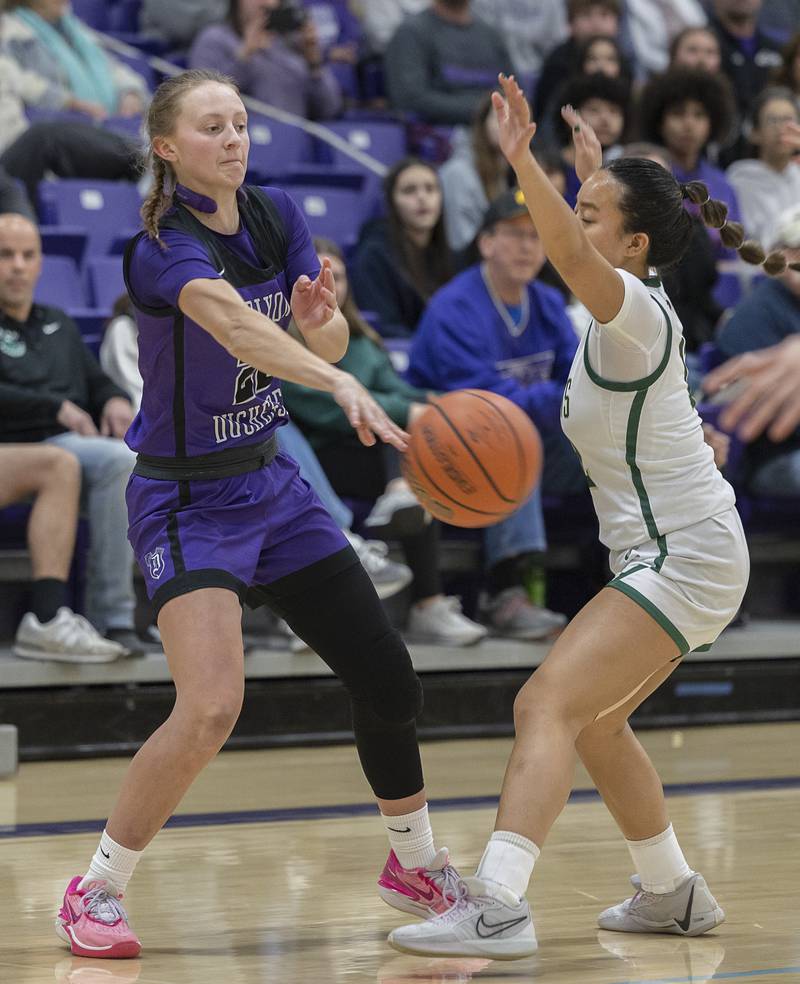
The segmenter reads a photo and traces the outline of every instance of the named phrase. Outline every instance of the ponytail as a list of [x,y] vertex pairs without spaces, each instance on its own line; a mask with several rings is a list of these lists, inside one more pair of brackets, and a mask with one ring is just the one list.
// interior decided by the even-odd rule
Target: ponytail
[[170,165],[163,159],[151,151],[152,157],[151,168],[153,176],[153,184],[143,203],[140,211],[145,230],[150,238],[162,245],[159,233],[159,222],[164,213],[171,207],[174,187],[174,174]]
[[728,207],[724,202],[710,198],[707,186],[701,181],[691,181],[680,186],[683,199],[688,200],[698,206],[705,225],[719,230],[723,245],[738,251],[739,255],[746,263],[756,266],[763,266],[765,272],[770,276],[780,275],[789,267],[796,270],[799,264],[788,264],[784,254],[778,250],[774,250],[768,254],[760,243],[752,239],[745,239],[743,226],[737,222],[727,221]]

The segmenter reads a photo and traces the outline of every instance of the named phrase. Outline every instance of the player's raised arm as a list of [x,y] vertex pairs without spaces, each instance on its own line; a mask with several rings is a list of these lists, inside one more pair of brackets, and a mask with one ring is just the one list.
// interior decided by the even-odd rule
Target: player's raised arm
[[531,120],[530,108],[524,95],[514,78],[500,75],[504,96],[495,92],[493,101],[498,120],[500,147],[514,170],[520,187],[524,194],[529,211],[545,247],[546,254],[571,290],[601,324],[611,321],[620,310],[624,297],[624,284],[613,267],[595,248],[587,237],[583,224],[593,221],[592,216],[599,203],[589,202],[576,217],[530,152],[530,143],[536,132],[536,123]]

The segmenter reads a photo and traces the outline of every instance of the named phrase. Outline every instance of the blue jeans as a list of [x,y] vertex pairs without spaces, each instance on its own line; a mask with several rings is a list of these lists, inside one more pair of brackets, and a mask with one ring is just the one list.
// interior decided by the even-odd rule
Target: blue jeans
[[276,431],[280,449],[298,464],[301,476],[312,488],[339,528],[343,530],[350,530],[353,522],[353,515],[351,511],[334,491],[312,447],[297,426],[291,421]]
[[542,480],[525,504],[505,520],[484,530],[484,548],[487,568],[490,569],[503,560],[529,553],[545,552],[547,545],[546,531],[542,503],[542,489],[553,495],[567,495],[576,494],[586,489],[586,479],[577,456],[569,442],[560,430],[542,436],[544,451],[544,463]]
[[122,440],[108,437],[90,437],[68,432],[49,438],[46,442],[66,449],[78,458],[82,471],[82,507],[88,514],[90,525],[90,545],[87,560],[86,608],[88,620],[101,632],[111,628],[132,628],[135,603],[133,583],[133,552],[127,538],[128,518],[125,496],[126,487],[136,456]]

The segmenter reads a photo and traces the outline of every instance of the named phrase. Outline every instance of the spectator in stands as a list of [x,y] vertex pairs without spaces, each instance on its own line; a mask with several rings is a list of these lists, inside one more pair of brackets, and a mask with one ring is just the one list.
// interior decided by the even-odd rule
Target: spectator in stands
[[776,71],[772,81],[776,85],[791,89],[795,96],[800,99],[800,29],[785,47],[782,54],[782,64]]
[[207,26],[222,21],[228,12],[229,0],[150,0],[143,0],[140,17],[141,27],[145,32],[158,36],[175,48],[188,48],[200,32]]
[[550,52],[544,63],[532,100],[538,121],[553,117],[555,100],[566,79],[576,73],[579,45],[587,39],[594,36],[618,38],[622,5],[620,0],[566,0],[569,31],[569,37]]
[[567,36],[567,20],[564,0],[473,0],[472,7],[477,16],[494,25],[503,36],[520,79],[528,86],[532,84],[540,72],[545,59],[553,48],[564,41]]
[[363,40],[363,30],[359,18],[350,10],[346,0],[329,0],[302,0],[315,24],[319,38],[321,49],[327,62],[354,65],[358,60]]
[[[90,623],[72,611],[67,604],[68,579],[76,535],[81,485],[80,463],[74,455],[62,448],[25,444],[0,444],[0,508],[18,502],[34,499],[27,525],[27,538],[33,576],[30,595],[30,607],[19,625],[14,646],[15,655],[23,658],[81,663],[110,662],[126,654],[124,648],[117,643],[103,638]],[[0,334],[0,359],[16,344],[4,334]]]
[[30,201],[20,182],[12,178],[0,164],[0,214],[9,213],[21,214],[35,222],[35,213]]
[[702,70],[710,74],[716,74],[721,71],[721,49],[719,40],[714,31],[706,27],[686,28],[675,36],[670,47],[669,68],[685,68]]
[[703,27],[708,19],[701,0],[625,0],[626,24],[632,45],[638,70],[643,75],[666,70],[670,59],[670,40],[687,29]]
[[196,37],[189,54],[189,67],[214,69],[234,78],[243,93],[299,116],[319,120],[332,119],[342,111],[342,95],[338,82],[324,62],[316,29],[311,18],[307,17],[296,31],[284,34],[268,28],[270,12],[279,6],[279,0],[230,0],[229,14],[225,22],[208,26]]
[[732,82],[740,114],[744,119],[748,116],[755,98],[768,82],[771,73],[781,65],[781,59],[777,43],[769,38],[759,30],[758,22],[764,0],[713,0],[711,5],[713,13],[710,23],[720,43],[722,63],[722,69]]
[[[586,491],[586,480],[577,457],[560,429],[560,411],[567,377],[578,343],[560,293],[536,280],[544,261],[544,251],[519,190],[509,190],[492,202],[485,215],[479,242],[482,262],[460,273],[431,299],[413,341],[407,378],[414,386],[448,391],[464,388],[489,389],[512,400],[531,416],[544,442],[545,487],[558,494]],[[485,530],[484,537],[491,598],[486,613],[492,631],[509,637],[538,638],[564,623],[564,618],[531,605],[522,584],[532,556],[546,549],[546,540],[539,490],[509,519]]]
[[133,555],[127,540],[125,488],[135,457],[121,439],[134,416],[128,396],[105,375],[84,344],[74,323],[59,309],[35,304],[34,293],[41,271],[41,244],[36,226],[20,215],[0,215],[0,442],[28,443],[45,442],[63,447],[76,456],[81,464],[85,493],[92,523],[87,584],[87,609],[91,622],[101,631],[130,650],[142,649],[133,631]]
[[[439,524],[425,515],[400,472],[398,455],[379,443],[370,447],[351,439],[352,428],[331,395],[292,383],[283,383],[283,395],[288,409],[312,444],[335,490],[342,496],[377,499],[367,524],[374,518],[398,525],[393,537],[399,539],[414,576],[407,632],[417,640],[457,646],[473,644],[488,634],[486,628],[463,616],[459,599],[443,595],[439,559]],[[405,428],[425,410],[428,392],[410,386],[397,375],[379,337],[363,319],[349,293],[346,270],[341,251],[334,243],[316,240],[319,257],[330,257],[334,273],[338,305],[347,320],[350,332],[348,351],[338,366],[356,376],[395,423]]]
[[800,0],[771,0],[763,6],[760,19],[760,26],[766,35],[782,42],[788,41],[791,36],[796,32],[800,23]]
[[[711,197],[727,204],[729,221],[741,221],[739,205],[736,193],[722,170],[711,163],[706,154],[709,142],[722,142],[730,131],[734,113],[734,105],[729,85],[723,75],[714,76],[700,70],[673,69],[651,79],[640,94],[639,111],[640,134],[643,139],[663,145],[670,154],[673,174],[679,182],[702,181],[707,185]],[[736,251],[723,246],[718,230],[708,228],[707,232],[715,246],[718,266],[724,264],[718,283],[716,299],[724,308],[738,303],[741,293],[738,277],[730,265],[737,262]],[[693,215],[697,207],[687,202],[686,206]]]
[[[729,356],[766,348],[793,336],[800,337],[800,270],[787,269],[781,276],[762,280],[742,302],[724,326],[718,338],[718,346]],[[747,484],[751,491],[763,495],[796,497],[800,492],[800,429],[795,429],[778,443],[764,437],[754,442],[748,449],[749,476]],[[800,204],[796,204],[780,223],[769,245],[774,249],[781,249],[789,263],[800,264]]]
[[423,12],[430,6],[430,0],[352,0],[351,5],[359,17],[362,23],[369,52],[374,55],[382,55],[403,20]]
[[55,110],[71,109],[80,111],[99,121],[113,115],[134,116],[142,113],[148,97],[146,81],[123,62],[102,48],[96,34],[71,13],[68,0],[7,0],[6,9],[10,11],[3,23],[4,47],[26,78],[26,102],[39,108]]
[[[413,579],[409,569],[388,559],[386,545],[375,539],[365,540],[352,532],[354,518],[352,512],[333,490],[313,450],[304,436],[294,424],[290,422],[278,430],[277,438],[281,449],[298,463],[302,477],[313,489],[354,548],[373,583],[380,598],[385,600],[401,590]],[[134,410],[138,412],[142,400],[143,383],[138,364],[138,330],[128,293],[117,299],[112,316],[106,328],[100,350],[101,367],[113,381],[131,397]],[[292,640],[292,647],[296,652],[306,647],[285,625],[285,632]],[[422,515],[421,506],[416,509]]]
[[18,64],[0,48],[0,182],[4,171],[24,184],[28,197],[15,185],[1,193],[3,204],[0,212],[19,212],[33,218],[37,184],[49,173],[62,177],[101,178],[113,180],[137,180],[140,173],[138,149],[134,142],[124,137],[89,124],[68,120],[43,121],[30,125],[26,113],[26,105],[36,106],[42,90],[42,83],[38,76],[20,70]]
[[747,235],[762,241],[769,241],[773,238],[777,220],[800,201],[800,164],[794,157],[800,150],[800,105],[790,88],[768,87],[758,97],[753,106],[752,128],[748,139],[757,148],[758,158],[736,161],[727,169],[727,177],[737,194]]
[[495,86],[499,72],[513,73],[514,66],[504,39],[494,27],[477,17],[471,9],[470,0],[433,0],[428,9],[402,22],[387,47],[385,57],[386,84],[391,107],[415,115],[428,124],[469,125],[486,90]]
[[593,35],[581,42],[577,48],[576,57],[576,69],[575,74],[588,75],[599,73],[606,75],[612,78],[623,78],[630,86],[631,79],[629,70],[620,45],[616,38],[599,35]]
[[[623,77],[613,78],[603,73],[572,76],[560,90],[558,102],[573,107],[593,129],[601,145],[605,161],[612,159],[621,152],[621,143],[627,130],[630,101],[630,87]],[[571,134],[571,128],[559,114],[557,131],[562,148],[562,156],[566,166],[566,200],[574,207],[580,185],[575,169],[575,152]]]
[[356,302],[362,310],[375,313],[379,319],[379,331],[385,337],[408,337],[413,333],[429,298],[452,275],[452,257],[446,241],[441,184],[436,171],[431,165],[414,158],[406,158],[397,163],[387,174],[384,184],[387,218],[370,221],[362,230],[352,269],[352,285]]
[[470,129],[460,128],[454,132],[452,141],[453,153],[440,169],[439,174],[444,200],[444,213],[445,227],[450,248],[457,253],[466,249],[475,238],[489,202],[509,187],[509,169],[506,160],[499,149],[496,115],[492,109],[491,94],[487,93],[479,105]]

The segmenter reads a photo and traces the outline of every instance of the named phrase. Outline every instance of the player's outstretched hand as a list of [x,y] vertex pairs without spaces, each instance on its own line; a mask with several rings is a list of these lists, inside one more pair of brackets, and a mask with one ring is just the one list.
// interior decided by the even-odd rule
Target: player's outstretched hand
[[770,439],[777,442],[785,440],[800,423],[800,337],[793,336],[774,346],[735,357],[706,376],[702,388],[709,394],[721,393],[726,387],[735,387],[731,401],[720,416],[720,423],[727,431],[737,429],[738,434],[744,441],[751,441],[766,431]]
[[330,259],[326,256],[322,261],[322,268],[317,278],[313,281],[305,275],[298,278],[292,291],[291,304],[292,314],[301,332],[322,328],[330,321],[337,309],[335,285]]
[[408,445],[409,435],[394,423],[361,383],[348,373],[342,372],[332,392],[335,401],[342,409],[364,445],[371,446],[375,444],[376,437],[400,451],[405,451]]
[[530,144],[537,128],[536,123],[532,121],[530,107],[524,94],[513,76],[508,77],[501,73],[498,78],[504,94],[493,93],[492,100],[499,126],[499,145],[502,152],[512,166],[516,168],[530,152]]
[[593,129],[570,104],[561,107],[561,116],[570,128],[576,153],[575,168],[578,178],[582,184],[602,166],[603,160],[602,146]]

